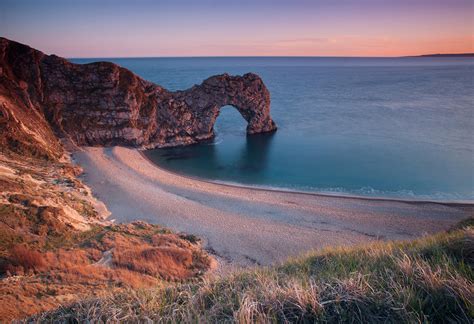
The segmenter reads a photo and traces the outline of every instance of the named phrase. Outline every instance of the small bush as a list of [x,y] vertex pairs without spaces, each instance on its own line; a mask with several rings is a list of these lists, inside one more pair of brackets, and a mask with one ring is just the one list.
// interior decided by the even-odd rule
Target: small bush
[[191,234],[181,234],[179,235],[182,239],[186,240],[192,244],[196,244],[200,242],[201,241],[200,238],[195,235]]
[[130,247],[124,248],[116,248],[113,254],[113,262],[116,267],[135,271],[153,276],[161,277],[165,279],[182,279],[187,278],[191,274],[189,270],[193,263],[192,252],[188,250],[174,247]]
[[26,273],[30,271],[37,271],[45,267],[46,263],[43,255],[39,251],[32,250],[27,247],[23,245],[18,245],[11,249],[10,255],[4,267],[4,272],[9,272],[12,274],[19,274]]

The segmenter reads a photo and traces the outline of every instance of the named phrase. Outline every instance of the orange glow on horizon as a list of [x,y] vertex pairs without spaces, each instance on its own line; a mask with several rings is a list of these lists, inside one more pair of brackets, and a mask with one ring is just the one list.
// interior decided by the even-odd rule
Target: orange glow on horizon
[[157,42],[134,39],[123,40],[119,46],[112,40],[102,40],[84,47],[78,42],[70,43],[64,42],[60,51],[48,50],[49,43],[28,44],[32,46],[49,53],[67,57],[161,57],[226,56],[329,56],[392,57],[431,54],[447,54],[474,53],[474,35],[468,36],[436,38],[369,37],[357,36],[344,36],[328,38],[300,38],[271,41],[225,40],[187,41],[186,47],[179,43],[170,43],[156,49]]

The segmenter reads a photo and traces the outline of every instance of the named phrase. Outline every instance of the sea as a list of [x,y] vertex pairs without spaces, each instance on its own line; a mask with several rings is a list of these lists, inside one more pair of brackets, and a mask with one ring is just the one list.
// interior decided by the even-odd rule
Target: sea
[[212,142],[183,147],[145,151],[146,156],[160,167],[178,173],[211,181],[262,188],[341,195],[348,195],[418,200],[453,201],[474,201],[474,58],[464,57],[347,58],[340,57],[198,57],[194,58],[135,58],[71,59],[76,63],[87,63],[97,61],[111,61],[131,70],[143,78],[173,90],[186,89],[213,75],[224,73],[239,75],[252,72],[261,76],[271,93],[271,114],[279,129],[273,134],[246,136],[246,122],[234,107],[223,106],[215,126],[216,136]]

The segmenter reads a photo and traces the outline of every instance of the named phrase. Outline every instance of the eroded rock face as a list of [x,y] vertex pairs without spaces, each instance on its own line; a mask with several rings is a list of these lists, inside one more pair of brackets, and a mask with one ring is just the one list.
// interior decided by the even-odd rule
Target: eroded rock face
[[270,115],[270,95],[260,77],[251,73],[240,76],[230,76],[226,74],[214,76],[187,90],[172,92],[142,79],[126,69],[109,62],[101,62],[82,65],[74,64],[54,55],[46,55],[29,47],[0,37],[0,127],[15,131],[1,136],[2,145],[29,145],[36,142],[53,156],[62,149],[53,133],[71,140],[78,145],[127,145],[148,148],[191,144],[214,137],[213,126],[222,106],[233,105],[248,123],[247,134],[275,131],[276,127]]

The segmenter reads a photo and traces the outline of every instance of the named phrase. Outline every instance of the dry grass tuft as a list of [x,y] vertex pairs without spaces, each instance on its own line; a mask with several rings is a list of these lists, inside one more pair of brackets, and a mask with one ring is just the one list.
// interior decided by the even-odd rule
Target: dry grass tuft
[[46,266],[46,262],[44,257],[41,253],[30,248],[24,245],[17,245],[10,250],[10,255],[8,259],[4,262],[3,266],[2,273],[8,273],[12,275],[22,275],[28,273],[32,271],[38,271],[44,269]]
[[190,269],[193,263],[192,250],[175,247],[131,247],[118,249],[113,255],[113,264],[117,267],[131,270],[166,279],[184,279],[191,275]]

